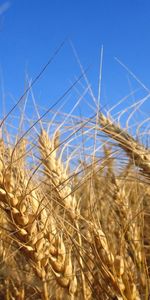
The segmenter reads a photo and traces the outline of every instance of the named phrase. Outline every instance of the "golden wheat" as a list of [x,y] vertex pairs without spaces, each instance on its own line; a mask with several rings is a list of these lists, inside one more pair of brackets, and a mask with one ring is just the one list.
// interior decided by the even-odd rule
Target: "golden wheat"
[[[57,299],[88,300],[97,299],[140,300],[149,299],[149,269],[150,265],[149,252],[150,243],[149,236],[150,222],[149,217],[150,213],[149,209],[150,191],[148,181],[150,171],[149,162],[149,151],[109,118],[100,113],[100,125],[95,124],[95,129],[101,131],[117,143],[110,148],[110,142],[103,147],[103,156],[99,159],[95,156],[88,164],[84,162],[82,172],[76,172],[68,169],[69,157],[66,162],[62,161],[61,145],[57,129],[51,137],[47,133],[46,129],[42,129],[34,153],[27,150],[28,140],[20,139],[18,143],[10,145],[1,137],[0,144],[0,253],[1,270],[0,275],[0,299]],[[115,152],[123,149],[128,159],[126,163],[119,172],[113,152],[115,146]],[[37,158],[36,163],[33,158]]]

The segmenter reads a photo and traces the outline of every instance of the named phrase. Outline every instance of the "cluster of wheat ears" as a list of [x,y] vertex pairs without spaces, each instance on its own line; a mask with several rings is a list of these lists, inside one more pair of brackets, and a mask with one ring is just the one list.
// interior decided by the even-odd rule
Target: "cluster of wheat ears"
[[[62,141],[60,128],[65,131],[70,129],[57,124],[56,129],[50,135],[48,129],[41,121],[33,123],[30,128],[35,129],[36,125],[41,124],[36,135],[36,139],[31,139],[30,130],[27,130],[11,142],[11,137],[6,125],[6,117],[1,123],[0,156],[0,299],[14,300],[35,299],[53,300],[72,299],[90,300],[94,299],[139,300],[149,300],[149,293],[150,241],[149,237],[150,223],[150,190],[149,186],[150,166],[150,153],[147,148],[134,138],[108,115],[98,112],[95,117],[77,122],[71,126],[75,128],[70,135]],[[69,145],[80,130],[83,138],[88,131],[88,139],[92,139],[93,135],[102,140],[99,149],[95,149],[92,155],[84,146],[84,139],[82,139],[84,154],[88,159],[84,161],[80,157],[77,144],[69,151]],[[72,164],[73,159],[75,163],[75,169]],[[120,158],[120,152],[125,159]],[[68,154],[64,155],[68,150]]]

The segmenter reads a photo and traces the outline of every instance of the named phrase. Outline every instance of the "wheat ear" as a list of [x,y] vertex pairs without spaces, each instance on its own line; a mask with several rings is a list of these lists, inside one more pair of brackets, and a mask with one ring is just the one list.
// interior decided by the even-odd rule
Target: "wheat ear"
[[111,137],[118,142],[119,145],[134,162],[135,165],[143,171],[143,175],[147,174],[149,177],[150,173],[150,151],[146,149],[143,145],[138,142],[119,126],[114,123],[110,118],[106,117],[101,113],[100,116],[100,130],[107,134]]

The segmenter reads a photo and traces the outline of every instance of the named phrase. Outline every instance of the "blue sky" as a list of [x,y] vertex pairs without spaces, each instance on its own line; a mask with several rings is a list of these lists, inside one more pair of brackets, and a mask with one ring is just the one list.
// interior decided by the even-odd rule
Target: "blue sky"
[[[103,55],[103,63],[101,93],[101,102],[103,107],[110,107],[126,95],[136,88],[140,88],[140,86],[132,77],[114,58],[116,57],[129,67],[146,86],[150,89],[150,2],[145,0],[52,0],[12,0],[8,1],[0,0],[0,7],[5,4],[9,7],[0,14],[0,55],[1,89],[5,91],[5,96],[6,110],[12,107],[13,103],[10,93],[13,95],[15,102],[23,92],[25,83],[25,74],[28,73],[29,77],[33,79],[47,61],[54,51],[66,37],[72,41],[84,68],[90,67],[88,71],[88,76],[93,88],[95,95],[97,95],[98,89],[98,76],[100,56],[100,52],[102,45],[104,50]],[[48,68],[33,89],[37,103],[47,108],[60,96],[80,72],[79,66],[75,58],[71,47],[69,41],[66,41],[65,45],[53,62]],[[134,101],[144,94],[144,90],[142,87],[142,91],[128,99],[125,106]],[[149,100],[146,101],[145,112],[148,113],[150,109]],[[81,111],[86,111],[86,107],[84,103]],[[73,105],[73,100],[69,100],[69,106]]]

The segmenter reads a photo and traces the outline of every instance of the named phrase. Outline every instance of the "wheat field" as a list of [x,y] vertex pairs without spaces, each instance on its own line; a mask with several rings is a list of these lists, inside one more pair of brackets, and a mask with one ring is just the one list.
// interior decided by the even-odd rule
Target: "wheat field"
[[[71,121],[66,123],[68,116],[62,115],[58,122],[54,121],[55,112],[51,111],[52,117],[48,124],[38,115],[37,121],[29,120],[29,129],[23,126],[25,118],[21,112],[19,126],[16,132],[12,121],[10,126],[6,116],[1,123],[0,150],[0,299],[13,300],[35,299],[52,300],[70,299],[89,300],[108,300],[149,300],[150,240],[149,236],[150,224],[150,190],[149,186],[150,166],[150,153],[146,145],[130,134],[128,128],[124,128],[110,115],[98,111],[94,116],[82,119],[74,115],[69,116]],[[12,111],[9,117],[13,117]]]

